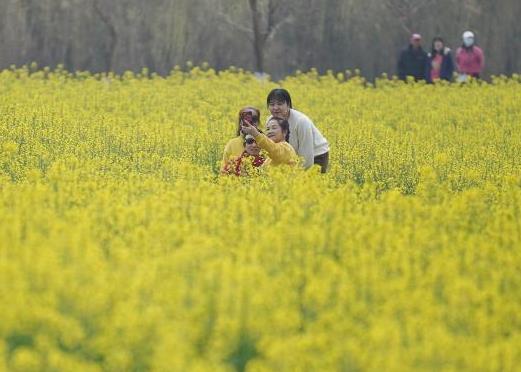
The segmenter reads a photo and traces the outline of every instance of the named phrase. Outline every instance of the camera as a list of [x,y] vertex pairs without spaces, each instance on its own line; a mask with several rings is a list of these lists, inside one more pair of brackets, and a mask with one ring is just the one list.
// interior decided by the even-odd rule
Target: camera
[[241,120],[244,122],[246,122],[251,125],[252,123],[253,125],[253,114],[251,112],[247,111],[241,113]]

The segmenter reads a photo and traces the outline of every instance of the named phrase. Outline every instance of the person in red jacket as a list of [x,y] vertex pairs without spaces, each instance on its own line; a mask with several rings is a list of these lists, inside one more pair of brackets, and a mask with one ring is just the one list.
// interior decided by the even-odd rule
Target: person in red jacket
[[485,60],[484,54],[481,48],[475,45],[475,37],[474,33],[470,31],[466,31],[463,35],[463,45],[457,50],[456,59],[456,63],[459,74],[459,81],[463,82],[466,81],[468,76],[476,78],[480,78],[482,72],[484,68]]

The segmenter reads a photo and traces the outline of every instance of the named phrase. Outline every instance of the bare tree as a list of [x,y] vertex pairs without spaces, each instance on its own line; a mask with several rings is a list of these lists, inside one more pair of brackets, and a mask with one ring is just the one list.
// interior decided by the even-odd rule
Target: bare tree
[[415,18],[419,11],[423,8],[435,2],[434,0],[384,0],[383,3],[390,12],[395,15],[399,23],[403,30],[410,34],[413,32],[413,29],[416,23]]
[[220,17],[228,24],[236,29],[245,33],[253,44],[255,60],[255,70],[261,73],[265,73],[265,64],[266,46],[269,41],[274,38],[280,28],[285,24],[293,22],[293,18],[289,13],[289,5],[281,0],[248,0],[248,5],[251,18],[251,22],[246,23],[239,21],[232,21],[228,15],[222,12],[219,12]]
[[116,29],[112,20],[108,12],[103,11],[100,4],[100,0],[93,0],[92,4],[94,12],[105,26],[108,32],[108,47],[105,56],[106,71],[112,71],[114,63],[114,57],[117,45],[118,39],[118,35]]
[[426,37],[443,36],[449,46],[461,44],[461,32],[467,29],[475,30],[478,42],[483,48],[487,58],[485,75],[521,72],[521,45],[518,41],[521,30],[521,2],[517,0],[491,1],[487,0],[197,0],[87,0],[23,0],[0,0],[0,68],[37,62],[39,66],[55,66],[62,63],[68,69],[86,69],[97,72],[110,70],[120,73],[126,70],[138,71],[145,66],[156,73],[167,74],[175,64],[182,65],[189,60],[198,65],[205,61],[220,69],[232,65],[269,73],[276,79],[295,71],[315,67],[322,72],[329,68],[338,72],[359,67],[368,78],[394,70],[396,55],[406,33],[420,31]]

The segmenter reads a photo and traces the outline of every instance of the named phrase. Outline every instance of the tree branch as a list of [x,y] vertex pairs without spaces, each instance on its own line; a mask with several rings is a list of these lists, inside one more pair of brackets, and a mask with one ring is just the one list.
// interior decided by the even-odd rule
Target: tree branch
[[274,22],[276,12],[278,7],[274,1],[270,0],[268,4],[267,19],[267,32],[265,33],[269,34],[274,27],[275,27]]
[[247,34],[248,38],[251,39],[253,35],[253,31],[252,29],[233,21],[229,16],[221,11],[217,11],[217,16],[228,25],[237,30],[246,34]]
[[106,58],[107,68],[110,71],[113,67],[114,57],[116,46],[118,42],[118,36],[117,31],[115,27],[112,22],[112,19],[102,11],[99,0],[93,0],[93,8],[95,12],[98,16],[102,22],[107,28],[109,32],[110,37],[110,41],[108,54]]
[[293,16],[290,16],[278,22],[269,30],[268,31],[266,35],[266,40],[271,40],[275,35],[280,28],[285,24],[290,24],[292,23],[294,19]]
[[419,10],[427,5],[429,5],[427,4],[433,0],[424,0],[422,1],[417,1],[416,0],[415,5],[410,5],[410,11],[409,11],[411,15],[415,15]]
[[482,13],[481,8],[476,4],[471,0],[465,0],[464,3],[464,7],[469,11],[479,15]]

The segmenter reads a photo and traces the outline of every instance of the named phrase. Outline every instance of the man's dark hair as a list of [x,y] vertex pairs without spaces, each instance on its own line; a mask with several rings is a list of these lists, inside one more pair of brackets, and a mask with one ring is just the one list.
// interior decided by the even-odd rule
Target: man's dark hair
[[270,102],[275,101],[286,103],[287,103],[290,108],[293,108],[291,98],[289,93],[286,89],[280,88],[276,88],[271,91],[268,95],[267,100],[267,106],[269,106]]

